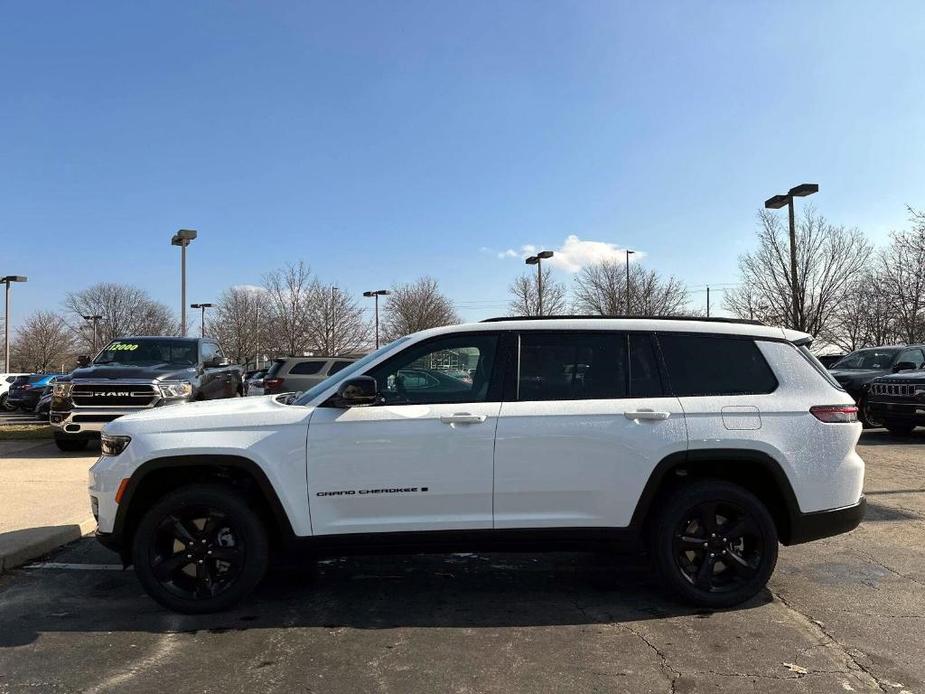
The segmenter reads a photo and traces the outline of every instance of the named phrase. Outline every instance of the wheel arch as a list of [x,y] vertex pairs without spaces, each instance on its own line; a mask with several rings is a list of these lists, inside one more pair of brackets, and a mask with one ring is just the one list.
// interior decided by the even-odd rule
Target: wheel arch
[[112,536],[125,563],[129,563],[132,536],[144,512],[155,501],[171,491],[191,483],[218,483],[225,484],[245,494],[266,524],[272,545],[288,542],[295,536],[292,525],[275,489],[263,469],[254,461],[244,456],[223,454],[203,454],[160,457],[147,461],[136,470],[129,479],[119,505],[114,524]]
[[790,544],[793,529],[800,514],[798,502],[790,482],[781,465],[769,455],[761,451],[745,449],[701,449],[680,452],[668,455],[659,462],[653,470],[638,501],[630,524],[642,532],[646,532],[658,506],[658,501],[689,480],[709,477],[739,484],[754,494],[766,505],[774,520],[780,540],[785,545]]

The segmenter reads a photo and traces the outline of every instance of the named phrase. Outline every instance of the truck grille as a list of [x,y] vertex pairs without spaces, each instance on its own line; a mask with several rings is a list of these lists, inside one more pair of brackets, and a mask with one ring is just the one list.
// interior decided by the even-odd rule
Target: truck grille
[[873,383],[871,389],[874,394],[881,395],[904,397],[914,397],[916,394],[916,389],[925,387],[921,384],[902,384],[880,383]]
[[159,397],[159,392],[153,384],[127,384],[123,385],[111,384],[75,384],[70,394],[75,407],[95,407],[142,408],[151,407]]

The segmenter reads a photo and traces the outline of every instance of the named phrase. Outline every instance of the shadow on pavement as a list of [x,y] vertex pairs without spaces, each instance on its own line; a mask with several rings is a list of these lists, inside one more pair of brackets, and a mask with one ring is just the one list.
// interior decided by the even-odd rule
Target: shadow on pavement
[[925,445],[925,427],[919,427],[907,435],[899,435],[893,434],[884,429],[878,429],[864,430],[859,441],[859,445],[864,446],[871,445],[871,446],[912,444]]
[[[256,593],[235,610],[215,615],[186,616],[169,613],[144,595],[132,571],[89,571],[21,570],[0,586],[0,648],[30,644],[43,633],[82,632],[218,633],[254,629],[307,627],[369,629],[446,627],[465,628],[578,625],[647,620],[695,614],[708,618],[713,614],[670,601],[659,588],[647,563],[637,558],[599,558],[594,555],[574,554],[516,555],[504,554],[461,554],[408,556],[354,557],[323,561],[309,569],[272,571]],[[773,599],[765,590],[738,610],[758,607]]]

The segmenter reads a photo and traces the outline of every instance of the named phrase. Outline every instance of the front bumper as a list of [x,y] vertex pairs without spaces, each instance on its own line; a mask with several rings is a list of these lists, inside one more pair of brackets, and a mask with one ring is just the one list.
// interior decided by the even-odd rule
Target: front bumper
[[862,495],[856,504],[835,509],[806,513],[801,513],[791,520],[790,535],[786,544],[790,545],[804,543],[848,532],[856,528],[863,519],[866,509],[866,498]]
[[925,425],[925,402],[912,403],[906,402],[896,402],[870,401],[867,406],[870,414],[880,422],[889,421],[894,421],[912,424]]
[[81,409],[65,412],[50,411],[50,422],[56,433],[78,436],[98,436],[105,425],[119,417],[139,410],[114,411],[110,408],[97,410],[88,408],[79,408]]

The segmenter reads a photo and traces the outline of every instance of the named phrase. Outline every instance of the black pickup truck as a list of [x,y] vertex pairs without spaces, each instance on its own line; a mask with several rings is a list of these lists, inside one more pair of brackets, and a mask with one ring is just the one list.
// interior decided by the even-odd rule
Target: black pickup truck
[[81,359],[79,367],[67,376],[60,377],[54,386],[50,415],[57,446],[64,451],[83,450],[91,438],[97,437],[105,424],[123,415],[152,408],[198,400],[238,397],[243,394],[242,369],[225,358],[218,343],[208,338],[154,337],[123,337],[113,340],[93,360]]

